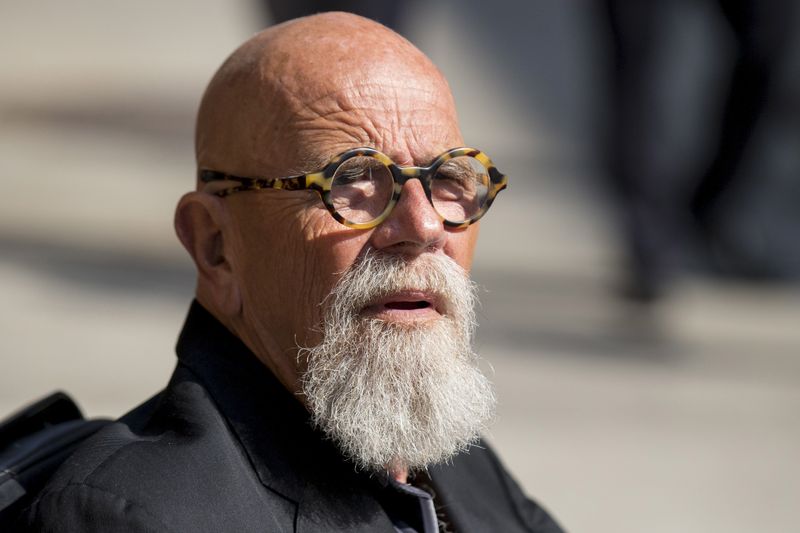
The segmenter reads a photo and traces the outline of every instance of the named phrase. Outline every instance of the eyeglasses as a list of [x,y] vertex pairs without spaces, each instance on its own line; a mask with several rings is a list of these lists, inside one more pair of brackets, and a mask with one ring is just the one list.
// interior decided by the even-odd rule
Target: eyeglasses
[[507,186],[507,177],[497,170],[487,155],[472,148],[454,148],[438,156],[429,167],[399,167],[385,154],[374,149],[363,147],[349,150],[337,156],[320,171],[307,174],[276,178],[254,178],[240,177],[213,170],[199,169],[198,176],[202,182],[233,181],[240,184],[215,192],[216,196],[224,197],[239,192],[263,189],[315,190],[332,216],[343,225],[356,229],[371,229],[385,220],[399,200],[403,185],[410,179],[419,179],[429,201],[446,226],[457,228],[465,227],[479,220],[488,210],[497,194]]

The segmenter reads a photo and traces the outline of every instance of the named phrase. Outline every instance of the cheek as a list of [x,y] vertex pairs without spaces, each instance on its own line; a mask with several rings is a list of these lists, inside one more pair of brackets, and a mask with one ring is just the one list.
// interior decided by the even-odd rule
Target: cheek
[[445,247],[445,253],[453,259],[463,268],[468,272],[471,268],[473,256],[479,232],[479,223],[475,223],[464,229],[450,232]]
[[[261,336],[268,335],[281,351],[290,350],[298,343],[304,344],[309,337],[310,330],[318,323],[318,309],[333,263],[317,240],[328,240],[323,218],[311,207],[283,199],[283,203],[267,203],[245,212],[240,221],[239,233],[242,237],[236,251],[237,264],[235,268],[242,292],[247,320]],[[325,211],[320,214],[330,217]]]
[[368,242],[370,231],[354,230],[338,223],[326,212],[307,223],[304,238],[306,282],[306,287],[315,307],[326,297],[341,275],[345,271],[353,264]]
[[292,283],[286,285],[285,298],[295,299],[299,322],[295,324],[298,339],[306,339],[309,344],[313,344],[319,340],[313,328],[320,323],[322,316],[322,304],[340,277],[355,261],[366,245],[370,232],[350,229],[336,222],[324,209],[314,209],[304,214],[298,222],[298,228],[295,255],[291,260],[294,265]]

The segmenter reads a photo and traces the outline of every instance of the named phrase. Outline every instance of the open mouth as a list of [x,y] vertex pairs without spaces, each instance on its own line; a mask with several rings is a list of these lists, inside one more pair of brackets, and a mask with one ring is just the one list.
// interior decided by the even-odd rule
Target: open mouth
[[431,302],[424,300],[420,300],[416,301],[391,301],[384,304],[387,309],[408,310],[423,309],[427,308],[432,307]]
[[363,309],[364,314],[385,318],[391,320],[412,320],[424,318],[430,318],[440,315],[438,301],[435,296],[424,291],[417,291],[413,290],[394,293],[374,301]]

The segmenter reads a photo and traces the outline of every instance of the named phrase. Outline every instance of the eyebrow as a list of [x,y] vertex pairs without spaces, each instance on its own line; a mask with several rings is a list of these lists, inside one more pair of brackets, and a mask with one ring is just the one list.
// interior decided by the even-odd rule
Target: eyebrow
[[331,159],[337,154],[330,155],[312,154],[304,154],[299,161],[297,165],[290,167],[291,174],[294,175],[306,174],[319,171],[320,170],[330,163]]
[[365,147],[377,150],[373,142],[367,142],[362,144],[356,144],[327,154],[315,153],[307,153],[302,155],[297,165],[293,166],[289,168],[290,175],[302,175],[317,172],[323,169],[330,164],[333,159],[346,151],[357,148],[361,148]]

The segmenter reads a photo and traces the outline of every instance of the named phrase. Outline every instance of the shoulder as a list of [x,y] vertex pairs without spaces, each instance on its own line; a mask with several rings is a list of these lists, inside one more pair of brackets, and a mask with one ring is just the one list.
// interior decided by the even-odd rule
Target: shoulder
[[166,391],[91,437],[62,465],[26,513],[25,520],[33,531],[175,531],[198,530],[198,523],[210,527],[220,518],[211,511],[229,504],[236,505],[236,498],[244,498],[240,504],[259,498],[258,485],[255,474],[214,404],[200,384],[188,380],[170,385]]
[[114,532],[165,532],[172,531],[160,518],[152,513],[143,505],[115,492],[85,483],[71,483],[43,493],[35,502],[24,519],[25,530],[37,531]]
[[150,486],[158,479],[153,472],[155,465],[149,465],[146,457],[157,449],[148,438],[137,434],[123,422],[115,422],[88,439],[59,469],[28,510],[26,518],[29,529],[40,531],[66,530],[75,531],[171,531],[159,517],[159,507],[152,505],[152,495],[140,489],[142,478],[151,478]]

